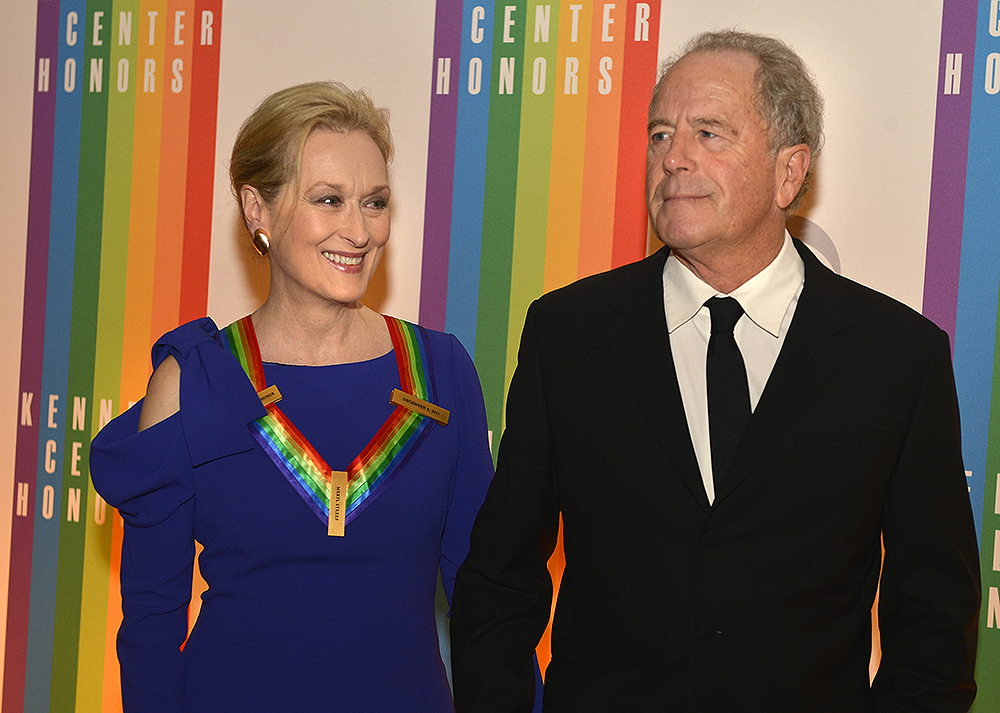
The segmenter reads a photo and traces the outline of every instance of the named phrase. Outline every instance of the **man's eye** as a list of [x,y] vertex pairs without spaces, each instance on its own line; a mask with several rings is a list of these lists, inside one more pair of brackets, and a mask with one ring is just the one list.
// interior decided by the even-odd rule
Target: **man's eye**
[[716,134],[707,130],[702,130],[698,133],[704,138],[712,138],[716,137]]

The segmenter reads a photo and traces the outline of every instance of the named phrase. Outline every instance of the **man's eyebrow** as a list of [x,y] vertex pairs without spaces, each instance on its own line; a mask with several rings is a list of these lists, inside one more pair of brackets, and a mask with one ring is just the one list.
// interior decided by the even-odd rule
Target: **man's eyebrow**
[[[689,125],[700,127],[704,127],[718,129],[727,129],[732,130],[732,126],[724,120],[720,118],[707,116],[696,116],[689,120]],[[670,128],[675,128],[675,123],[666,119],[655,117],[649,120],[647,127],[647,132],[658,126],[664,126]]]
[[674,127],[674,123],[666,119],[654,117],[649,120],[647,127],[647,131],[651,130],[657,126],[664,126],[672,128]]
[[729,124],[720,118],[703,116],[697,116],[691,119],[690,123],[694,126],[716,128],[731,128]]

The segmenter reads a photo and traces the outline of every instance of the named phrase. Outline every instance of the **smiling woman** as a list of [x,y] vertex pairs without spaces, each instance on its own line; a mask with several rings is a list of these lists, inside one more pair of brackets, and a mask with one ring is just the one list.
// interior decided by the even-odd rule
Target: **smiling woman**
[[[91,471],[96,488],[126,521],[121,569],[123,621],[118,640],[125,711],[403,710],[433,713],[453,710],[433,616],[438,571],[450,600],[454,576],[468,549],[469,533],[493,473],[480,386],[471,360],[455,338],[376,313],[361,302],[390,234],[390,190],[387,168],[393,152],[386,111],[375,107],[368,96],[332,82],[293,86],[266,99],[243,125],[233,151],[230,176],[253,246],[271,264],[269,297],[254,313],[221,330],[205,317],[163,336],[153,350],[154,371],[144,400],[103,429],[93,444]],[[209,586],[191,636],[185,642],[195,540],[205,546],[198,563]]]
[[[352,361],[376,356],[388,350],[388,334],[382,319],[360,304],[390,234],[389,188],[385,161],[373,140],[361,131],[342,132],[316,128],[302,147],[299,180],[287,184],[277,198],[269,203],[251,184],[239,187],[245,219],[252,234],[270,235],[268,257],[271,268],[271,286],[268,300],[253,316],[263,351],[273,360],[323,365],[342,354]],[[331,322],[347,328],[322,330],[313,344],[299,339],[312,331],[309,326]],[[334,335],[353,340],[343,344],[327,339]]]

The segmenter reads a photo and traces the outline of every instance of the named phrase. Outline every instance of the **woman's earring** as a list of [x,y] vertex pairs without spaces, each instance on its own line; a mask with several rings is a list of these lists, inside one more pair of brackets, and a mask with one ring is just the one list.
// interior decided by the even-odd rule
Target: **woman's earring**
[[252,241],[253,247],[262,257],[266,256],[269,250],[269,236],[263,229],[259,228],[253,232]]

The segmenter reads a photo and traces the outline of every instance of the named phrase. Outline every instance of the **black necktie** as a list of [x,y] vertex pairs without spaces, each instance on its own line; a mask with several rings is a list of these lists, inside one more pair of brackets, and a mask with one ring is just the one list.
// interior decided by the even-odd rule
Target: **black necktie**
[[744,362],[733,333],[734,326],[744,312],[738,301],[729,297],[713,297],[705,303],[711,313],[711,335],[709,340],[707,358],[707,386],[711,452],[713,476],[716,493],[726,490],[725,484],[731,462],[751,415],[748,381]]

